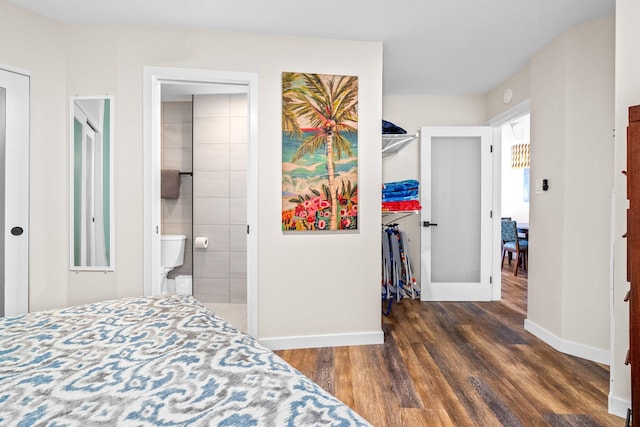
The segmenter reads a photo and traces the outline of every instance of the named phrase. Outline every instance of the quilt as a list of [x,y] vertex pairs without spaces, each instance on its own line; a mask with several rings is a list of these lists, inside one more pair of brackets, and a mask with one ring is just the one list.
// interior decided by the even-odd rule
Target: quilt
[[0,319],[0,425],[63,427],[67,426],[272,426],[370,426],[364,419],[255,340],[238,330],[188,295],[173,295],[128,298]]

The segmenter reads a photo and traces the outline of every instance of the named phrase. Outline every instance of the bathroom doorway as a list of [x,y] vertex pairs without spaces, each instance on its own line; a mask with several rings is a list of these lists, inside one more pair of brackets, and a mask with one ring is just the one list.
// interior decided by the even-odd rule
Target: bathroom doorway
[[178,176],[179,191],[170,193],[161,190],[161,235],[186,235],[183,264],[169,272],[162,291],[190,293],[199,301],[240,329],[246,332],[247,270],[247,225],[246,208],[247,202],[248,106],[247,87],[242,85],[229,85],[163,84],[161,89],[162,107],[162,169],[174,171],[172,176]]
[[[150,211],[144,215],[147,226],[145,239],[145,280],[145,294],[154,295],[162,292],[159,281],[152,272],[161,270],[159,244],[161,234],[187,234],[184,263],[168,275],[177,285],[187,277],[191,280],[194,297],[254,337],[257,331],[256,300],[257,282],[257,122],[257,77],[251,74],[168,68],[145,67],[145,102],[150,102],[145,107],[145,145],[149,150],[146,180],[149,184],[145,206]],[[178,169],[181,173],[180,197],[166,200],[160,198],[160,169]],[[207,237],[207,248],[193,244],[197,237]]]

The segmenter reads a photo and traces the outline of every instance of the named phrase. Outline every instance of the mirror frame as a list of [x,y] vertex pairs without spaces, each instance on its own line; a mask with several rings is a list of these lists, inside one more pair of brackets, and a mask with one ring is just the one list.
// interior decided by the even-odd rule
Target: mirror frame
[[[70,155],[69,176],[70,223],[69,236],[69,265],[71,271],[114,271],[114,258],[115,238],[114,225],[113,169],[114,101],[113,96],[74,96],[70,98],[70,115],[69,151]],[[103,138],[91,138],[98,134]],[[109,144],[105,148],[105,141]],[[86,189],[93,188],[93,192]],[[93,211],[93,215],[86,214]],[[88,167],[91,172],[87,174]],[[81,143],[88,140],[87,144]]]

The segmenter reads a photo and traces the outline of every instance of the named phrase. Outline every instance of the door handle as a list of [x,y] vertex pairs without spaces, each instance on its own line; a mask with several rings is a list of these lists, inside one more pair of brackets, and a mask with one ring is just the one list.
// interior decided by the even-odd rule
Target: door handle
[[428,221],[423,221],[423,227],[427,227],[436,226],[439,225],[435,223],[431,223]]
[[20,236],[23,232],[23,228],[18,226],[11,228],[11,234],[15,236]]

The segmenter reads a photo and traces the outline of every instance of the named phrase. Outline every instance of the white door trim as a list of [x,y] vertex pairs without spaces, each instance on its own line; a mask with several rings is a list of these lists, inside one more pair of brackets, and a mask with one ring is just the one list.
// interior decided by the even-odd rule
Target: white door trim
[[[481,230],[480,268],[480,277],[479,282],[443,283],[431,282],[431,248],[430,229],[421,228],[421,246],[422,284],[421,301],[487,301],[494,300],[496,283],[490,279],[493,273],[494,241],[492,210],[493,206],[493,157],[490,152],[494,133],[493,128],[485,126],[457,126],[449,127],[439,126],[437,127],[422,127],[420,132],[421,138],[421,168],[430,168],[432,163],[431,150],[431,139],[435,137],[480,137],[481,148],[481,188],[480,206],[481,218],[480,222]],[[421,201],[423,205],[421,216],[421,222],[438,220],[431,217],[431,188],[430,179],[425,179],[424,172],[421,173]],[[430,177],[430,173],[426,177]]]
[[257,260],[258,248],[258,73],[221,71],[184,68],[144,66],[143,106],[144,120],[144,287],[144,295],[160,295],[160,169],[161,165],[160,104],[160,84],[173,82],[215,84],[233,84],[247,86],[249,106],[249,142],[247,197],[247,223],[250,230],[247,237],[247,331],[250,336],[257,337],[258,329],[257,315],[258,281],[258,264]]

